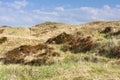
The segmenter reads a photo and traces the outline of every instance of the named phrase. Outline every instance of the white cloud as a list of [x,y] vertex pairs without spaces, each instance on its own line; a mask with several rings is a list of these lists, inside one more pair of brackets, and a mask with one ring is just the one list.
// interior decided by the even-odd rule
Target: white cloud
[[120,8],[120,5],[116,5],[117,8]]
[[105,10],[110,10],[111,9],[109,5],[105,5],[103,6]]
[[63,8],[65,7],[56,7],[55,10],[62,11],[66,10]]
[[9,2],[5,3],[9,6],[8,7],[16,8],[14,9],[19,9],[23,7],[27,6],[28,2],[25,0],[21,0],[19,1],[15,1],[11,3]]
[[2,1],[0,1],[0,6],[2,3]]
[[0,25],[4,24],[5,25],[29,25],[38,24],[42,22],[48,21],[52,21],[68,23],[73,23],[71,24],[85,22],[95,20],[120,20],[120,15],[119,17],[120,9],[119,5],[117,5],[114,7],[110,7],[109,5],[105,5],[101,8],[88,7],[82,6],[84,7],[72,8],[56,7],[54,9],[50,10],[35,9],[31,10],[27,11],[29,10],[24,10],[24,7],[29,7],[29,5],[27,1],[28,0],[16,0],[18,1],[4,3],[0,1]]
[[90,7],[81,7],[80,10],[82,10],[82,11],[90,13],[94,15],[97,15],[99,11],[99,9]]
[[17,21],[13,18],[8,17],[10,16],[0,16],[1,19],[0,20],[8,22],[14,22]]
[[38,14],[51,15],[58,15],[57,12],[53,12],[55,11],[48,12],[40,10],[33,10],[33,13]]

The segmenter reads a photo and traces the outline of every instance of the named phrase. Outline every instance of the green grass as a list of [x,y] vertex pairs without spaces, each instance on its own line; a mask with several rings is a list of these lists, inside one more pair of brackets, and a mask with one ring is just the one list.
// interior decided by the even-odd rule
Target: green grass
[[49,65],[38,66],[18,65],[12,65],[14,64],[8,65],[0,65],[0,80],[89,80],[98,79],[105,80],[116,79],[120,79],[120,72],[119,65],[113,65],[105,63],[100,62],[96,63],[92,62],[82,61],[75,62],[69,61],[71,62],[65,63],[66,62],[51,65],[47,66]]

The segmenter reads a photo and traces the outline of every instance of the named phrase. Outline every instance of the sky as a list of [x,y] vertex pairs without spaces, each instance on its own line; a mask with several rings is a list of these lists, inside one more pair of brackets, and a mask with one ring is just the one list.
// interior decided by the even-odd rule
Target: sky
[[72,24],[79,24],[93,21],[104,20],[111,21],[116,20],[120,20],[120,0],[0,0],[0,25],[17,26],[30,26],[38,24],[49,21],[54,22],[58,22]]

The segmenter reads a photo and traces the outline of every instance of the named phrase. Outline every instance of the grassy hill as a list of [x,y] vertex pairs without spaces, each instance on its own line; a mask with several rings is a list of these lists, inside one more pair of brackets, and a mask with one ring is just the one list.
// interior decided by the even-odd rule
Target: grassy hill
[[89,22],[84,24],[68,24],[52,22],[47,22],[30,27],[26,28],[22,27],[13,27],[1,26],[0,29],[0,80],[120,80],[120,72],[119,68],[120,64],[120,21],[97,21],[93,22]]

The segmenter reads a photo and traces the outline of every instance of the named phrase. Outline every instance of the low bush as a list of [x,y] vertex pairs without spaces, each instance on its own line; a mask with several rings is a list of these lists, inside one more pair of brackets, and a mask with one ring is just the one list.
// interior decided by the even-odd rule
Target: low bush
[[53,43],[57,44],[61,44],[65,43],[69,41],[73,38],[73,36],[64,32],[55,37],[51,38],[46,41],[46,43],[50,44]]
[[28,45],[23,45],[12,50],[7,52],[6,54],[5,52],[5,57],[3,61],[4,64],[23,64],[34,65],[38,65],[49,64],[54,63],[53,58],[56,57],[60,56],[60,55],[59,53],[54,51],[54,48],[48,46],[48,45],[43,44],[39,44],[34,46]]
[[4,37],[0,38],[0,44],[1,44],[7,41],[7,37]]
[[99,48],[98,47],[98,51],[99,55],[100,55],[112,58],[120,58],[120,45],[116,45],[112,44],[110,45],[106,44],[104,45]]
[[65,44],[62,49],[63,50],[65,51],[70,50],[70,51],[75,53],[80,52],[85,52],[89,51],[95,47],[95,44],[93,39],[91,38],[93,37],[88,36],[86,37],[77,37],[73,38],[70,42],[67,43],[69,44]]

